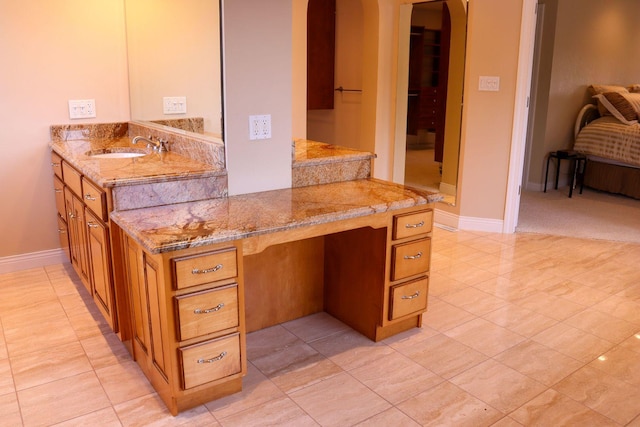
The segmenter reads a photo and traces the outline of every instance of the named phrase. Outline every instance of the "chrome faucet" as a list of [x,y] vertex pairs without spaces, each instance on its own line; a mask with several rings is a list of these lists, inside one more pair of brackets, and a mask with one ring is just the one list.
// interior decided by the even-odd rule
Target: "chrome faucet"
[[132,139],[132,144],[137,144],[137,142],[141,140],[147,142],[147,147],[151,147],[155,152],[168,152],[168,141],[159,137],[155,142],[151,136],[147,137],[137,136]]

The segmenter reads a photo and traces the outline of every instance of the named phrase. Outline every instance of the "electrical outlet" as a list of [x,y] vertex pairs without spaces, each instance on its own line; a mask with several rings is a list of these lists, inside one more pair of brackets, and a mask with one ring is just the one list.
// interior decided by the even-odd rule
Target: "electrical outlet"
[[479,91],[499,91],[500,83],[500,77],[496,76],[479,76]]
[[254,140],[271,139],[271,114],[265,115],[253,115],[249,116],[249,139]]
[[69,119],[96,118],[96,108],[94,99],[88,99],[84,100],[68,100],[69,112]]
[[187,112],[186,97],[182,96],[183,97],[163,97],[163,114],[184,114]]

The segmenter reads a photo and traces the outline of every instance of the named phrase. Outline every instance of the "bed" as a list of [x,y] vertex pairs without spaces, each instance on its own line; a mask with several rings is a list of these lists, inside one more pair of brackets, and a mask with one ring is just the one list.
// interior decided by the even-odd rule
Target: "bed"
[[[638,120],[638,111],[640,111],[640,93],[632,94],[612,95],[608,92],[597,96],[598,104],[588,104],[582,108],[577,118],[574,131],[575,141],[573,149],[587,156],[587,162],[584,177],[584,185],[594,189],[628,196],[640,200],[640,124]],[[623,98],[632,100],[631,105],[624,105]],[[636,97],[639,104],[635,106]]]

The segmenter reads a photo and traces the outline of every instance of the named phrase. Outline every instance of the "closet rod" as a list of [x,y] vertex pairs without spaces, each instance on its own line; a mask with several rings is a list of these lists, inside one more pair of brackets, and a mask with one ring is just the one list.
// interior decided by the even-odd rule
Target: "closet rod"
[[362,90],[358,89],[346,89],[341,86],[339,86],[339,87],[335,89],[335,91],[344,92],[362,92]]

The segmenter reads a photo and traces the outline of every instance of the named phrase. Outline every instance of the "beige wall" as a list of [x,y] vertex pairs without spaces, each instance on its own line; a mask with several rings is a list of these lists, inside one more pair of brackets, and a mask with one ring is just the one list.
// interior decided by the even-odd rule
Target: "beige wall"
[[[224,27],[225,137],[229,190],[230,195],[291,187],[292,134],[292,2],[288,0],[244,0],[224,2],[223,15]],[[249,141],[248,126],[249,115],[271,114],[272,139]]]
[[533,189],[540,188],[544,179],[545,155],[550,151],[573,147],[573,128],[576,116],[581,107],[589,101],[586,92],[587,86],[592,83],[629,85],[640,81],[640,57],[637,53],[640,42],[640,27],[637,20],[640,15],[640,2],[627,0],[562,0],[557,2],[557,13],[555,29],[553,36],[552,64],[549,74],[542,76],[541,92],[549,91],[546,103],[538,104],[543,116],[546,110],[546,117],[540,118],[540,114],[536,114],[536,120],[543,120],[544,130],[538,129],[534,137],[530,167],[529,186]]
[[[504,215],[512,131],[522,8],[522,1],[506,0],[471,0],[469,4],[467,53],[461,153],[460,196],[458,203],[460,216],[468,218],[479,218],[485,220],[502,220]],[[500,76],[500,88],[498,92],[478,91],[479,76]]]
[[[90,122],[129,120],[129,112],[123,3],[109,0],[82,2],[78,0],[59,2],[1,0],[0,28],[6,36],[0,39],[0,51],[11,59],[11,66],[0,67],[3,100],[0,113],[4,120],[0,136],[4,151],[0,159],[3,186],[0,213],[3,241],[0,258],[58,248],[48,147],[50,123],[68,123],[67,99],[96,98],[98,117]],[[225,2],[225,82],[227,149],[230,193],[234,194],[289,186],[291,170],[292,104],[292,2],[288,0],[235,0]],[[521,7],[521,0],[471,0],[469,14],[470,29],[463,125],[461,198],[458,208],[461,215],[499,220],[503,217],[509,155]],[[364,34],[372,34],[364,40],[363,65],[375,68],[369,79],[363,79],[363,97],[370,97],[374,107],[362,114],[371,129],[365,139],[378,155],[374,172],[378,178],[390,179],[392,167],[395,82],[395,66],[390,60],[397,48],[398,4],[396,0],[364,0]],[[248,116],[252,114],[272,114],[273,139],[266,141],[248,141]],[[497,75],[501,77],[501,91],[496,93],[477,91],[478,75]],[[82,43],[73,39],[80,35],[86,39]]]
[[48,143],[50,139],[48,126],[59,123],[70,123],[67,100],[92,98],[96,100],[97,119],[74,120],[73,123],[127,121],[129,117],[129,107],[123,2],[110,0],[68,0],[61,2],[34,0],[0,0],[0,48],[3,64],[0,68],[0,142],[2,149],[0,160],[1,201],[0,206],[0,258],[59,248]]

